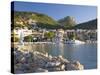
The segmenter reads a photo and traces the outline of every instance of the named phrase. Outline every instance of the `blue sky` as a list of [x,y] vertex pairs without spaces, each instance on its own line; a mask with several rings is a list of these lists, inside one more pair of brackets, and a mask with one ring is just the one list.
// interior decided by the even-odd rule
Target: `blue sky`
[[95,6],[87,6],[73,5],[69,5],[65,4],[67,5],[61,4],[53,4],[41,3],[27,2],[20,2],[16,1],[18,2],[14,2],[14,10],[19,11],[28,11],[41,13],[46,14],[56,20],[58,20],[67,16],[71,16],[75,17],[77,23],[81,23],[84,22],[97,18],[97,7]]

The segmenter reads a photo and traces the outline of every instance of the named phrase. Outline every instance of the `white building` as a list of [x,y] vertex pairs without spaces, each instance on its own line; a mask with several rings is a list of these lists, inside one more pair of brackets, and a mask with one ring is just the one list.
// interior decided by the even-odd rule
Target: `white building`
[[[22,28],[23,32],[23,35],[26,36],[31,35],[32,34],[32,30],[30,30],[26,27],[25,26],[23,30]],[[20,37],[20,33],[21,29],[15,30],[17,29],[14,29],[11,34],[13,35],[14,33],[15,37]]]
[[62,29],[58,29],[56,32],[56,34],[55,41],[59,43],[59,42],[63,42],[63,40],[64,30]]

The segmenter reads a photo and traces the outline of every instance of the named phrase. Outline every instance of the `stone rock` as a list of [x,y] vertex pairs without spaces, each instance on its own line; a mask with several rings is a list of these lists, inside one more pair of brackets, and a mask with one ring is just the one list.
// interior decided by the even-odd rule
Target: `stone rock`
[[66,70],[83,70],[84,68],[83,64],[82,66],[79,61],[75,61],[71,63],[67,63],[65,69]]
[[48,72],[48,70],[40,68],[37,68],[35,72]]
[[61,63],[58,61],[55,61],[51,62],[47,62],[46,67],[49,67],[52,66],[50,67],[55,66],[59,66]]
[[65,70],[65,65],[63,63],[60,67],[60,68],[62,71]]
[[77,70],[73,64],[69,63],[65,66],[65,70]]
[[15,50],[14,53],[14,59],[15,57],[14,62],[14,67],[15,73],[23,73],[38,72],[44,72],[53,71],[57,71],[72,70],[83,70],[84,68],[85,67],[81,64],[80,63],[79,61],[75,61],[71,62],[66,59],[64,59],[61,55],[57,57],[55,56],[48,55],[47,53],[45,54],[41,53],[37,51],[32,52],[34,53],[28,51],[27,49],[27,51]]
[[78,70],[83,70],[84,68],[85,67],[81,64],[80,63],[79,61],[76,61],[73,63]]

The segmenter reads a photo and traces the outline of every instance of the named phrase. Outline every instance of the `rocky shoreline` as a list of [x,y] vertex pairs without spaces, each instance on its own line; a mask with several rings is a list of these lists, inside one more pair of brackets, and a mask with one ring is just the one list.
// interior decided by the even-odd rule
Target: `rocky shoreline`
[[80,63],[79,61],[68,61],[68,60],[64,58],[60,55],[57,57],[49,55],[47,54],[49,53],[41,53],[37,51],[32,52],[27,50],[23,50],[20,48],[14,48],[14,73],[18,73],[16,74],[23,73],[27,73],[42,72],[49,72],[58,71],[62,71],[77,70],[83,70],[84,68],[85,67],[81,64]]

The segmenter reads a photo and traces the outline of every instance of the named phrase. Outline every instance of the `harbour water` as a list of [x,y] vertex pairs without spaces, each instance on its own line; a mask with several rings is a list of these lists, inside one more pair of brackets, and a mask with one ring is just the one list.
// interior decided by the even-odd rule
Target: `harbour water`
[[83,64],[85,69],[96,69],[97,67],[97,44],[62,44],[64,43],[55,44],[47,43],[49,44],[45,43],[44,44],[42,43],[43,44],[38,43],[36,44],[29,44],[25,46],[27,46],[29,50],[35,51],[36,50],[40,52],[45,53],[47,52],[49,55],[56,56],[62,55],[63,57],[71,61],[76,60],[80,62],[82,64]]

